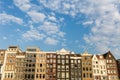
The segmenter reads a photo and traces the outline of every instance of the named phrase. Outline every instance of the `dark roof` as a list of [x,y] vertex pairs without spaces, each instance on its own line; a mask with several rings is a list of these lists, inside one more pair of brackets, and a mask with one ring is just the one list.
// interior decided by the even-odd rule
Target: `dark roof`
[[18,48],[18,46],[9,46],[9,48]]
[[120,59],[117,59],[117,61],[120,61]]
[[100,56],[100,55],[96,55],[96,56],[99,60]]
[[116,59],[115,58],[109,50],[107,53],[103,54],[104,58],[108,58],[109,53],[116,61]]

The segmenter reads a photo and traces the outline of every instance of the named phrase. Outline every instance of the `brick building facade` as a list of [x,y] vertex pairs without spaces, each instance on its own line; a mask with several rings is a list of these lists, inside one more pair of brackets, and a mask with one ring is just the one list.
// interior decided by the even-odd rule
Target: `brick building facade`
[[106,61],[106,65],[107,71],[108,80],[118,80],[118,76],[117,65],[115,57],[114,57],[110,51],[109,51],[103,55]]

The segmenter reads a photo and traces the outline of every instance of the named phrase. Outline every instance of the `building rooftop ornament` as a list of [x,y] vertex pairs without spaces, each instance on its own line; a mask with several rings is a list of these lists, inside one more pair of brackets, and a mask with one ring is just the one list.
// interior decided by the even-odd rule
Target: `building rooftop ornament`
[[60,51],[61,52],[67,52],[67,49],[66,51],[63,47]]
[[71,54],[75,54],[76,53],[72,51]]
[[59,54],[70,54],[70,51],[67,50],[63,48],[60,50],[56,51],[58,55]]
[[86,51],[82,54],[80,55],[85,56],[91,56],[93,55],[87,52],[89,51]]

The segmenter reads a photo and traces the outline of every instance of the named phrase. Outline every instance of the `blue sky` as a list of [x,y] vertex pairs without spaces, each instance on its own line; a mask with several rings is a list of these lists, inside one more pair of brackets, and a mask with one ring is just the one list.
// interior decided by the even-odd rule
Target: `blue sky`
[[85,0],[87,1],[81,0],[31,0],[0,0],[0,48],[5,49],[10,45],[18,45],[23,51],[25,50],[27,46],[36,46],[45,51],[55,51],[64,48],[77,53],[82,53],[86,50],[89,52],[93,54],[101,54],[105,53],[109,50],[113,53],[116,58],[120,58],[120,6],[120,1],[118,0],[98,0],[100,1],[92,0]]

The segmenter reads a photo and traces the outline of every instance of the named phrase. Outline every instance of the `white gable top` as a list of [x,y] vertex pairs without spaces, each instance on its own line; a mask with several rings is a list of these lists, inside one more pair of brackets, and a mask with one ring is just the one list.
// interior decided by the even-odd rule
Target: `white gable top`
[[60,51],[61,52],[67,52],[67,49],[66,51],[63,47]]
[[92,54],[91,54],[86,51],[82,54],[80,55],[85,56],[92,56]]
[[63,48],[61,50],[57,51],[57,54],[70,54],[70,51],[67,50]]

